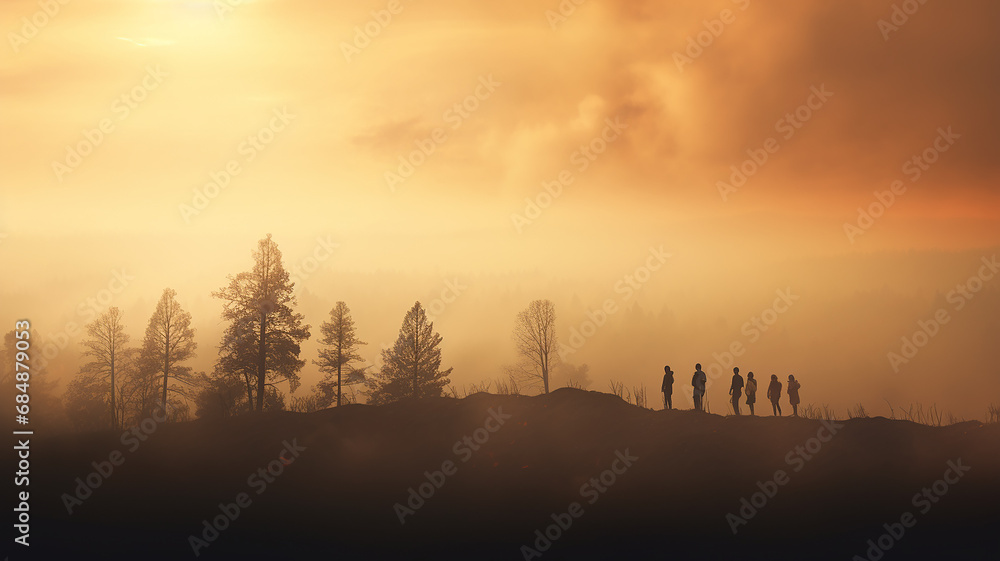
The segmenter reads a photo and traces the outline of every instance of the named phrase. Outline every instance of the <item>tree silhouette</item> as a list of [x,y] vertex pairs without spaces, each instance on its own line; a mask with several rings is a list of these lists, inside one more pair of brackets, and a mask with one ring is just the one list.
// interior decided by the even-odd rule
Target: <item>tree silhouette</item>
[[248,400],[245,390],[244,382],[238,375],[216,371],[211,376],[201,372],[197,375],[199,391],[195,398],[196,416],[200,418],[208,418],[215,419],[232,417],[250,410],[252,404]]
[[161,405],[165,410],[167,405],[169,380],[171,376],[176,380],[185,384],[191,385],[191,368],[179,365],[193,356],[196,345],[194,338],[194,331],[191,327],[191,314],[183,310],[175,298],[176,292],[168,287],[163,293],[151,318],[147,327],[143,343],[141,360],[144,368],[162,373],[162,392]]
[[393,347],[382,351],[383,364],[380,371],[369,379],[369,404],[384,404],[409,397],[416,398],[441,396],[443,388],[451,382],[447,377],[452,371],[451,367],[445,371],[440,371],[441,357],[440,344],[442,340],[441,336],[433,330],[433,323],[428,321],[426,314],[420,303],[416,302],[404,318],[399,335]]
[[550,300],[536,300],[531,302],[527,308],[519,313],[515,321],[513,336],[519,359],[513,368],[514,374],[533,384],[541,383],[544,393],[549,393],[550,374],[558,358],[558,346],[555,328],[556,317],[554,305]]
[[[320,343],[327,347],[319,351],[320,360],[314,361],[326,375],[319,385],[319,406],[328,407],[335,397],[337,406],[341,406],[342,396],[342,386],[364,382],[364,369],[350,368],[350,362],[363,360],[356,350],[358,346],[367,344],[356,336],[354,323],[347,305],[342,301],[338,301],[330,312],[330,321],[321,324],[321,331],[324,336]],[[336,375],[336,385],[334,394],[333,379]],[[343,377],[347,368],[347,379]]]
[[234,321],[224,332],[219,349],[219,355],[212,378],[228,378],[224,383],[228,385],[233,380],[242,385],[245,392],[244,403],[247,411],[253,411],[254,407],[257,380],[258,362],[256,358],[257,344],[254,338],[255,323],[251,321],[243,322]]
[[[10,330],[4,334],[2,347],[0,347],[0,403],[15,403],[15,396],[21,393],[22,383],[30,393],[30,406],[31,424],[35,429],[58,430],[66,423],[66,412],[61,395],[57,391],[57,383],[51,380],[48,372],[38,367],[42,354],[38,346],[35,352],[26,352],[17,348],[17,342],[26,340],[30,342],[32,336],[37,335],[32,330]],[[17,362],[28,366],[28,370],[19,369]],[[107,410],[102,407],[102,413]]]
[[121,353],[117,373],[117,382],[115,398],[116,415],[121,427],[137,424],[149,416],[159,405],[158,394],[157,373],[149,368],[144,367],[140,349],[133,347],[128,347]]
[[82,342],[86,350],[83,355],[93,359],[83,367],[82,372],[93,376],[103,384],[109,398],[110,421],[113,428],[121,428],[119,410],[116,406],[117,383],[116,378],[126,357],[126,346],[131,338],[124,331],[123,315],[119,308],[111,307],[86,326],[87,336]]
[[81,372],[68,384],[64,397],[67,417],[74,428],[81,431],[89,431],[109,428],[108,410],[109,394],[106,381],[87,372]]
[[262,411],[265,403],[266,387],[288,380],[291,391],[295,391],[300,383],[298,373],[306,362],[299,359],[300,343],[309,337],[309,326],[302,324],[303,316],[291,310],[296,303],[289,275],[282,263],[280,251],[269,233],[266,238],[260,240],[256,251],[252,253],[254,264],[252,270],[228,277],[229,284],[212,295],[223,300],[224,307],[222,317],[230,323],[223,336],[218,364],[220,370],[243,376],[246,384],[248,405],[252,411],[256,400],[256,411]]

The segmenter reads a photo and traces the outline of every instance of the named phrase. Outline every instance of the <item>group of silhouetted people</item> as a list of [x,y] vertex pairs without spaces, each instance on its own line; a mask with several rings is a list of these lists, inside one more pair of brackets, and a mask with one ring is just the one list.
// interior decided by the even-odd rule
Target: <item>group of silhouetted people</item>
[[[754,408],[758,386],[753,372],[748,372],[746,382],[739,372],[739,368],[735,367],[729,392],[734,413],[740,415],[740,400],[745,392],[746,400],[751,415],[755,415]],[[693,375],[692,380],[694,408],[700,411],[704,411],[704,397],[706,389],[707,377],[699,362]],[[779,403],[782,389],[781,383],[776,375],[772,375],[765,395],[771,403],[773,415],[778,416],[782,414],[781,408]],[[663,380],[661,387],[664,397],[665,409],[672,409],[672,397],[674,378],[674,373],[669,366],[665,366]],[[787,392],[794,416],[798,415],[797,407],[800,402],[799,394],[800,384],[792,375],[788,375],[788,381]]]

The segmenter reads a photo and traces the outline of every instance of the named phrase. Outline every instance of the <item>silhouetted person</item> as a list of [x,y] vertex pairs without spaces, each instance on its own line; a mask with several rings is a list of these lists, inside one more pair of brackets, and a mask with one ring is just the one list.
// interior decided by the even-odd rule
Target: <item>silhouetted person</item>
[[668,365],[663,368],[665,372],[661,386],[661,390],[664,396],[665,409],[672,409],[672,388],[674,381],[674,374]]
[[800,402],[799,392],[800,384],[799,382],[795,380],[793,375],[789,375],[787,391],[789,397],[789,401],[793,408],[793,415],[797,417],[797,406]]
[[703,410],[703,397],[705,394],[707,378],[705,374],[701,369],[702,368],[699,362],[696,366],[696,370],[692,378],[693,394],[694,405],[696,410]]
[[754,406],[756,399],[757,384],[753,372],[749,372],[746,380],[745,391],[747,398],[746,402],[749,408],[751,415],[755,415]]
[[778,380],[776,375],[771,375],[771,380],[766,394],[772,405],[773,414],[779,417],[782,413],[779,403],[781,393],[782,385]]
[[739,405],[739,401],[742,395],[742,391],[744,387],[744,379],[740,376],[738,367],[734,367],[733,372],[734,372],[730,389],[731,401],[735,416],[736,415],[740,415]]

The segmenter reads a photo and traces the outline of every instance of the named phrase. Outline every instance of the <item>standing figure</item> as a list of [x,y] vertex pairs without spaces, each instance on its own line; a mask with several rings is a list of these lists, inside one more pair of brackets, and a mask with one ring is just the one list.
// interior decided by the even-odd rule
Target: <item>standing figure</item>
[[663,368],[665,372],[661,386],[661,390],[664,396],[665,409],[672,409],[672,388],[674,381],[674,374],[668,365]]
[[778,380],[776,375],[771,375],[771,380],[766,394],[772,405],[772,410],[774,415],[779,416],[782,414],[779,403],[782,385]]
[[745,392],[747,397],[746,402],[749,408],[751,415],[755,415],[754,408],[755,400],[756,400],[755,396],[757,388],[757,384],[753,372],[749,372],[747,378],[745,388]]
[[740,376],[738,367],[734,367],[733,372],[734,372],[731,385],[729,392],[731,396],[731,401],[735,416],[736,415],[740,415],[739,405],[739,401],[741,397],[744,386],[744,379]]
[[696,370],[692,378],[693,393],[693,397],[695,409],[700,411],[703,410],[703,396],[705,395],[707,378],[705,373],[700,369],[702,368],[699,362],[696,366]]
[[793,375],[789,375],[787,391],[789,397],[789,401],[793,408],[793,415],[798,417],[797,411],[797,407],[800,402],[799,392],[800,384],[799,382],[795,380]]

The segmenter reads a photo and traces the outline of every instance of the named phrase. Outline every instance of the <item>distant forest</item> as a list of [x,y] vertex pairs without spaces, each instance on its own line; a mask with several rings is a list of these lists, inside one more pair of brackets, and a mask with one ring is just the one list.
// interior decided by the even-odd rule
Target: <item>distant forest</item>
[[[458,394],[454,388],[449,389],[451,368],[441,369],[441,339],[420,302],[416,302],[405,314],[394,346],[382,350],[382,366],[364,365],[358,349],[366,343],[358,336],[348,304],[338,300],[320,327],[320,352],[312,360],[325,375],[307,396],[286,398],[301,386],[299,374],[309,357],[303,357],[300,345],[314,334],[295,308],[294,286],[276,243],[268,233],[253,252],[253,268],[227,278],[227,284],[211,295],[223,302],[222,318],[226,323],[213,372],[196,372],[185,364],[198,350],[191,314],[182,308],[173,289],[165,288],[137,345],[126,332],[126,319],[119,307],[110,307],[85,326],[81,344],[86,361],[60,397],[43,373],[32,372],[30,383],[32,418],[38,425],[82,431],[127,428],[165,410],[168,419],[223,418],[259,411],[286,410],[308,412],[346,403],[383,404],[409,398],[435,397]],[[522,389],[549,392],[550,374],[558,359],[554,305],[548,300],[535,300],[517,316],[512,333],[519,360],[504,368],[508,378],[497,385],[504,393],[517,393]],[[18,378],[14,362],[34,356],[17,345],[31,334],[15,330],[4,335],[0,393],[11,393]]]

